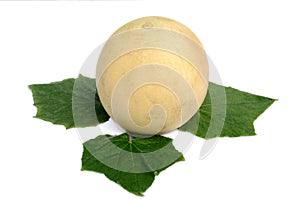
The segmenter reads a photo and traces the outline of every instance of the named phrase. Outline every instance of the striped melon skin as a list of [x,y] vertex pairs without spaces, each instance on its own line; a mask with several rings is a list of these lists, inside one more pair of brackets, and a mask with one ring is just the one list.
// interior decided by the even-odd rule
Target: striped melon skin
[[208,64],[206,55],[202,45],[193,32],[179,22],[166,18],[153,16],[137,19],[126,24],[117,30],[107,41],[99,57],[96,74],[96,83],[101,102],[109,115],[121,126],[129,132],[143,134],[153,134],[169,132],[181,126],[189,120],[197,112],[205,97],[208,86]]

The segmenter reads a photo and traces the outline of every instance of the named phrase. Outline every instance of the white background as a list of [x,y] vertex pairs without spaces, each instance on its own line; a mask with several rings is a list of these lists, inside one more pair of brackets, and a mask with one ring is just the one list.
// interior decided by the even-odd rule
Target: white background
[[179,3],[162,3],[138,1],[127,2],[121,1],[109,2],[0,2],[0,59],[1,75],[0,79],[1,99],[0,107],[1,127],[0,162],[0,198],[87,198],[137,198],[100,174],[80,171],[82,147],[75,130],[66,130],[61,126],[55,126],[50,123],[32,118],[36,113],[31,94],[27,85],[35,83],[46,83],[76,76],[87,55],[121,25],[135,18],[150,15],[159,15],[175,19],[190,27],[199,38],[221,74],[224,85],[233,87],[257,94],[279,99],[255,123],[257,136],[236,138],[222,138],[212,153],[204,160],[198,159],[203,140],[197,138],[185,156],[187,161],[178,163],[160,174],[145,194],[145,198],[228,198],[232,199],[245,198],[299,198],[300,170],[299,92],[300,42],[300,8],[295,1],[235,1],[231,0],[223,1],[210,0],[193,3],[186,1]]

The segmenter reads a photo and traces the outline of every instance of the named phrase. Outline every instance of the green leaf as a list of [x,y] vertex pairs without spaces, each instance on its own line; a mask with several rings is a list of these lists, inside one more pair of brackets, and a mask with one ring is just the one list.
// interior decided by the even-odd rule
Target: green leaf
[[209,83],[209,90],[205,99],[199,110],[190,121],[180,128],[179,130],[188,131],[200,137],[208,139],[216,137],[230,137],[249,136],[256,135],[253,123],[257,117],[263,113],[275,100],[273,99],[244,92],[230,87],[226,87],[212,83]]
[[29,85],[30,90],[31,89],[34,101],[34,104],[37,108],[37,113],[35,117],[56,124],[64,125],[67,129],[75,127],[83,127],[94,126],[100,123],[107,121],[109,117],[102,106],[100,100],[96,91],[95,79],[93,79],[80,75],[77,79],[71,78],[59,82],[55,82],[48,84],[37,84]]
[[101,135],[94,139],[87,141],[84,145],[84,149],[82,159],[82,170],[92,171],[103,174],[107,177],[121,186],[128,191],[141,197],[145,191],[150,187],[154,180],[156,175],[157,175],[162,171],[176,162],[184,160],[182,154],[176,150],[172,144],[172,139],[157,135],[148,138],[132,137],[125,133],[119,136]]
[[[101,135],[84,143],[84,149],[82,157],[82,170],[92,171],[103,174],[130,192],[140,196],[150,187],[154,180],[156,175],[173,164],[184,159],[181,153],[176,150],[172,144],[172,139],[157,135],[147,138],[133,137],[128,134],[123,134],[118,136]],[[237,90],[230,87],[226,87],[209,82],[209,91],[202,105],[199,110],[180,130],[187,131],[206,139],[225,136],[232,137],[256,135],[253,124],[255,119],[267,109],[275,100],[270,98],[255,95]],[[109,117],[102,106],[96,90],[95,79],[91,79],[81,75],[76,79],[71,78],[59,82],[55,82],[48,84],[35,84],[29,86],[33,94],[34,104],[37,108],[37,113],[35,117],[54,123],[63,125],[67,128],[93,126],[106,121],[110,118]]]

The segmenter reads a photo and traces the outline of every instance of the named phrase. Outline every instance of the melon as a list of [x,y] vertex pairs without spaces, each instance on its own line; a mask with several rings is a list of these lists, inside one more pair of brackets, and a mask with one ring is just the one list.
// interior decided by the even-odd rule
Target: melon
[[208,86],[208,64],[206,54],[201,43],[192,31],[181,23],[167,18],[155,16],[150,16],[137,19],[126,24],[114,32],[106,42],[102,50],[97,64],[96,77],[96,83],[97,89],[102,105],[112,119],[127,131],[133,133],[153,135],[165,133],[173,130],[183,125],[196,113],[203,102],[207,92]]

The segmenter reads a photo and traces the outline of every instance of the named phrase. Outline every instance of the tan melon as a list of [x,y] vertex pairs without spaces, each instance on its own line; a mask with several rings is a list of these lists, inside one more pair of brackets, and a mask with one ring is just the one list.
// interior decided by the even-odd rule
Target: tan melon
[[96,83],[101,102],[109,115],[121,126],[129,132],[144,134],[153,134],[169,132],[179,127],[188,121],[197,112],[205,97],[208,86],[208,65],[206,55],[201,43],[190,29],[180,23],[173,20],[161,17],[144,17],[130,22],[118,29],[108,40],[103,48],[98,61],[96,75]]

